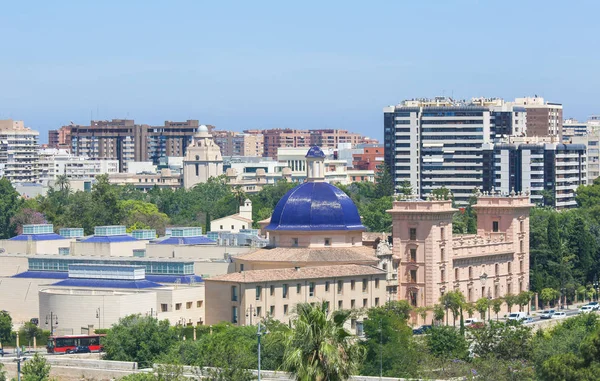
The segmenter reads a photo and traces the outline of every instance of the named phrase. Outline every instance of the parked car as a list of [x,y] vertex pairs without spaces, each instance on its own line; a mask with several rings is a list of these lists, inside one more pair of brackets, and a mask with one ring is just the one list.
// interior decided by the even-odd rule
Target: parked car
[[593,308],[593,310],[599,310],[600,308],[600,304],[597,302],[590,302],[586,305],[594,307]]
[[416,335],[426,334],[428,331],[432,329],[432,326],[430,325],[423,325],[415,329],[413,329],[413,334]]
[[527,317],[523,320],[523,322],[524,324],[533,323],[534,321],[533,317],[529,316]]
[[465,320],[464,323],[465,326],[470,326],[472,325],[480,322],[480,320],[476,318],[469,318]]
[[88,346],[78,346],[73,349],[67,350],[66,353],[68,354],[87,353],[91,353],[91,352]]
[[578,313],[582,314],[583,313],[589,313],[594,311],[594,307],[589,305],[585,305],[580,308]]
[[552,318],[555,313],[555,310],[553,309],[549,309],[551,310],[545,310],[540,313],[540,318],[543,319],[548,319]]
[[559,318],[563,318],[567,317],[566,312],[565,312],[559,311],[561,312],[556,312],[553,316],[553,318],[557,319]]
[[507,320],[512,321],[522,321],[527,318],[527,314],[524,312],[516,312],[514,313],[510,313],[508,316]]

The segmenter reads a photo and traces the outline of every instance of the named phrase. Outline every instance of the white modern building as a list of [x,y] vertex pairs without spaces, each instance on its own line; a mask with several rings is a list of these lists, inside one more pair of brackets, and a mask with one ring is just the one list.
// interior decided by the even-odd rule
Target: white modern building
[[24,126],[24,121],[6,120],[0,120],[0,176],[5,177],[12,182],[34,182],[38,181],[38,144],[39,132],[31,129]]
[[89,180],[94,179],[97,175],[119,173],[119,164],[118,160],[94,160],[84,156],[77,156],[73,155],[64,149],[57,149],[51,148],[49,149],[41,149],[39,152],[39,178],[41,183],[48,184],[48,182],[56,180],[58,176],[64,175],[70,180]]

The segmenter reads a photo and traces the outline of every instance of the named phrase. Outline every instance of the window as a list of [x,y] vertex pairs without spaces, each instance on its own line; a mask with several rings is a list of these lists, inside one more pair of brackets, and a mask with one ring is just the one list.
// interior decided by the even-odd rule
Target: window
[[283,306],[283,311],[284,315],[287,315],[288,313],[288,306],[289,305],[285,304]]
[[182,304],[183,303],[176,303],[176,310],[181,310]]
[[262,291],[262,287],[260,286],[256,286],[255,289],[256,296],[256,300],[260,300],[261,299]]
[[220,225],[220,229],[223,230],[223,225]]
[[410,262],[414,263],[415,261],[416,263],[416,250],[415,248],[411,248],[410,251]]
[[418,282],[417,281],[417,270],[410,270],[409,282],[414,283]]
[[445,282],[445,271],[443,268],[441,271],[441,282]]
[[498,221],[493,221],[493,225],[492,228],[493,232],[498,232],[499,230],[499,225]]
[[455,281],[459,281],[459,268],[455,268]]
[[[198,176],[199,176],[199,164],[195,164],[195,175]],[[141,182],[141,179],[140,180]]]
[[499,264],[495,264],[495,275],[498,276],[499,274]]
[[342,280],[338,280],[337,285],[337,292],[338,294],[342,294],[343,288],[343,282]]
[[445,229],[446,228],[442,227],[441,226],[440,231],[441,240],[445,240]]
[[297,292],[297,294],[300,294],[301,292],[301,285],[299,282],[296,286]]
[[520,221],[520,232],[524,232],[524,221]]
[[416,228],[409,228],[409,239],[412,240],[416,240]]
[[520,250],[519,250],[522,254],[524,251],[524,241],[522,240],[520,240]]
[[315,284],[314,282],[310,282],[309,285],[309,296],[313,297],[315,294]]
[[344,301],[340,300],[338,302],[338,308],[339,310],[343,309],[343,302]]
[[203,304],[203,301],[198,301],[197,300],[196,305],[197,308],[201,308]]
[[355,299],[351,299],[351,309],[355,309],[356,306]]
[[377,296],[375,299],[375,306],[379,306],[379,299]]
[[518,271],[523,272],[523,260],[520,260],[519,267],[520,270]]
[[379,278],[376,278],[375,281],[375,288],[378,289],[379,287]]
[[368,290],[368,281],[367,279],[363,279],[362,282],[362,292],[367,292]]
[[511,274],[512,272],[512,263],[510,262],[507,263],[508,267],[508,273]]
[[261,317],[262,313],[262,308],[260,307],[256,307],[256,315],[259,317]]
[[324,241],[325,246],[331,246],[331,239],[329,238],[325,238]]
[[270,285],[270,296],[274,296],[275,289],[274,285]]
[[243,273],[244,269],[244,264],[240,264],[240,271],[242,271]]
[[326,313],[330,312],[329,311],[330,306],[330,302],[328,301],[326,301],[324,302],[325,306]]
[[329,292],[330,284],[329,280],[328,282],[327,280],[325,283],[325,291],[328,292]]
[[355,289],[355,280],[351,280],[351,290],[354,291]]
[[275,312],[275,306],[273,305],[270,306],[270,310],[269,312],[270,316],[274,316]]
[[167,312],[168,310],[168,304],[161,304],[161,312]]
[[468,269],[469,279],[472,279],[473,277],[473,269],[470,265]]
[[234,230],[235,229],[233,224],[232,226],[231,224],[231,229]]
[[367,307],[367,305],[368,299],[364,298],[363,301],[363,308]]
[[442,262],[445,261],[445,249],[443,248],[440,249],[441,260]]
[[288,284],[283,284],[282,286],[282,290],[283,298],[288,298]]
[[232,306],[232,316],[231,321],[233,324],[237,324],[238,322],[238,307],[234,306],[233,308]]
[[292,238],[292,247],[298,247],[298,238]]
[[468,290],[468,300],[469,302],[472,301],[472,290],[470,287]]
[[231,301],[238,301],[238,293],[237,286],[231,286]]
[[193,304],[192,302],[186,302],[186,309],[191,309]]

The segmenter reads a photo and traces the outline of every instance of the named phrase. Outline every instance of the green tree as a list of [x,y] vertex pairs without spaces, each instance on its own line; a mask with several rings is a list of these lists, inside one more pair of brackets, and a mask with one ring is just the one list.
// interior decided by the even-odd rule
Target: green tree
[[496,319],[498,322],[498,315],[501,310],[502,305],[504,302],[502,298],[496,298],[491,301],[492,309],[493,311],[496,315]]
[[0,311],[0,343],[7,342],[5,341],[11,340],[10,339],[12,335],[12,319],[10,315],[7,311]]
[[491,304],[490,300],[485,297],[483,297],[478,299],[475,303],[475,307],[476,309],[480,314],[481,319],[484,320],[486,319],[486,313]]
[[[366,356],[359,374],[375,376],[380,374],[380,365],[384,376],[395,377],[413,377],[417,375],[419,357],[412,339],[412,329],[406,324],[409,316],[410,307],[406,301],[389,303],[381,307],[377,307],[367,310],[367,317],[364,321],[364,329],[365,339],[361,344],[365,348]],[[402,352],[397,350],[403,348]]]
[[527,305],[529,311],[529,306],[531,302],[531,300],[533,296],[533,292],[527,291],[521,291],[516,297],[516,303],[519,307],[519,311],[523,311],[523,307]]
[[26,322],[20,329],[19,331],[22,336],[23,336],[28,340],[29,346],[31,346],[34,338],[38,339],[40,338],[42,334],[42,330],[36,325],[30,322]]
[[523,360],[529,358],[531,351],[531,342],[532,332],[530,327],[523,325],[517,325],[505,324],[500,322],[490,321],[485,327],[470,329],[471,343],[471,347],[474,355],[483,358],[490,356],[505,360]]
[[164,235],[166,227],[169,222],[169,218],[165,213],[161,213],[156,205],[148,202],[135,200],[121,200],[119,203],[119,208],[123,217],[122,223],[128,227],[134,227],[138,229],[154,229],[160,235]]
[[558,291],[551,288],[544,288],[541,292],[539,296],[541,301],[544,303],[544,307],[547,308],[548,306],[549,302],[554,301],[557,299],[557,295]]
[[506,303],[509,314],[510,312],[511,314],[512,308],[516,303],[517,305],[517,296],[513,294],[509,293],[504,296],[504,302]]
[[561,247],[560,240],[560,235],[558,225],[557,217],[555,213],[551,213],[548,220],[547,235],[547,239],[548,245],[552,253],[555,258],[559,256],[559,252]]
[[413,189],[411,184],[410,181],[406,180],[402,180],[398,186],[398,193],[404,195],[409,196],[413,194]]
[[1,364],[0,362],[0,381],[5,381],[7,380],[6,375],[6,371],[4,371],[4,364]]
[[444,318],[445,313],[444,312],[444,307],[440,304],[436,304],[433,308],[433,318],[434,322],[442,322]]
[[357,342],[355,337],[345,329],[344,325],[350,316],[350,311],[334,311],[329,317],[327,303],[323,302],[314,306],[307,303],[301,303],[296,306],[297,317],[292,320],[291,327],[283,331],[283,337],[285,348],[282,369],[292,373],[295,379],[299,381],[331,381],[346,380],[358,371],[361,362],[364,355],[364,350]]
[[96,182],[92,187],[91,197],[93,204],[93,222],[95,226],[115,225],[119,224],[122,218],[119,206],[120,195],[118,186],[109,183],[108,175],[100,175],[95,177]]
[[51,366],[47,362],[46,358],[36,353],[33,357],[25,362],[22,368],[22,381],[45,381],[49,379]]
[[430,353],[439,358],[450,359],[467,359],[469,354],[468,351],[469,344],[465,338],[460,332],[453,328],[448,326],[441,326],[432,328],[426,337],[426,345]]
[[11,225],[11,218],[19,211],[21,200],[19,193],[15,190],[10,182],[7,178],[0,178],[0,238],[5,239],[10,238],[13,234],[14,229]]
[[394,180],[391,174],[387,163],[384,163],[381,167],[380,171],[376,175],[376,180],[375,197],[380,198],[388,196],[389,197],[393,196],[395,192]]
[[151,366],[156,359],[168,348],[177,341],[177,334],[175,330],[171,328],[167,320],[161,321],[151,317],[138,315],[130,315],[122,319],[110,329],[104,341],[105,358],[108,360],[125,361],[137,361],[140,367],[146,367]]

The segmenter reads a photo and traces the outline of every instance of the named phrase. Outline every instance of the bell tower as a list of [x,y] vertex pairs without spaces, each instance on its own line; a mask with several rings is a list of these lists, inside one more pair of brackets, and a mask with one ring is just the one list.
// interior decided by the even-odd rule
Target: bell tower
[[196,184],[207,182],[210,177],[217,177],[223,174],[223,163],[220,148],[214,141],[206,126],[201,125],[188,148],[183,163],[183,175],[184,187],[187,189],[193,188]]

